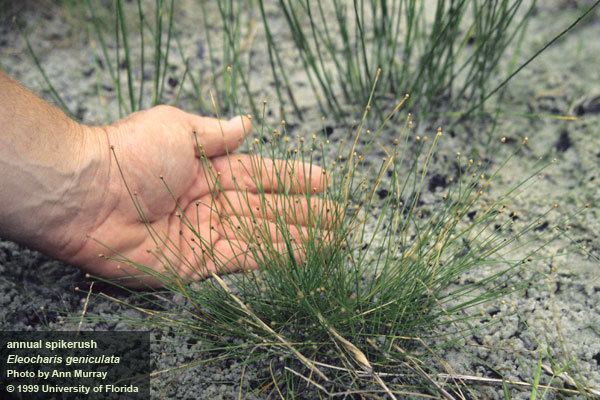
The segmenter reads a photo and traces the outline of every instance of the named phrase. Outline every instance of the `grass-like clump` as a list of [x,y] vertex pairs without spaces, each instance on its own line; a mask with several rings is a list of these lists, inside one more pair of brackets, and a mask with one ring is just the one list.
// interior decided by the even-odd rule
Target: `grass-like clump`
[[[384,68],[376,94],[378,108],[390,110],[398,93],[412,93],[411,105],[425,114],[433,109],[445,111],[458,111],[466,105],[471,106],[481,101],[494,83],[495,74],[512,68],[509,64],[501,65],[509,44],[520,41],[525,33],[528,18],[537,3],[518,0],[487,1],[475,0],[438,0],[430,4],[420,1],[388,0],[364,0],[327,2],[307,0],[299,1],[279,0],[275,11],[282,15],[306,74],[321,109],[338,117],[353,113],[367,101],[370,87],[378,68]],[[286,69],[281,63],[277,41],[271,36],[269,19],[265,15],[265,0],[258,0],[266,33],[273,75],[283,77],[279,79],[280,86],[288,88]],[[294,92],[281,89],[278,93],[281,103],[285,100],[295,105]]]
[[[193,68],[188,49],[181,44],[181,32],[177,32],[176,4],[173,0],[137,1],[129,3],[116,0],[107,9],[90,0],[69,5],[76,20],[85,20],[84,29],[96,54],[95,68],[101,82],[109,81],[114,84],[120,116],[163,102],[169,62],[175,58],[182,60],[185,70],[180,74],[176,98],[192,94],[199,108],[206,112],[212,112],[208,92],[212,90],[223,111],[230,112],[244,107],[260,115],[260,104],[255,100],[256,92],[263,90],[253,80],[253,67],[257,62],[265,63],[263,73],[270,73],[273,79],[281,118],[286,118],[286,110],[291,111],[296,119],[305,116],[299,104],[285,58],[295,57],[322,113],[340,119],[356,114],[366,102],[377,70],[383,70],[376,93],[374,106],[380,118],[391,110],[399,93],[411,93],[410,107],[426,114],[432,110],[459,111],[483,100],[501,67],[508,70],[515,65],[501,62],[509,44],[523,38],[528,17],[536,3],[527,4],[522,0],[483,1],[479,0],[440,0],[431,8],[418,1],[388,0],[333,1],[327,2],[304,0],[297,2],[282,0],[275,2],[226,0],[213,3],[199,2],[204,35],[203,56],[208,63],[201,68]],[[294,52],[282,54],[281,36],[290,37]],[[285,22],[285,26],[276,31],[272,24],[274,12]],[[264,50],[269,59],[255,60],[253,46]],[[63,108],[67,107],[45,75],[53,96]],[[150,95],[145,91],[145,73],[151,69],[153,75],[148,83]],[[133,61],[134,49],[136,54],[139,64]]]

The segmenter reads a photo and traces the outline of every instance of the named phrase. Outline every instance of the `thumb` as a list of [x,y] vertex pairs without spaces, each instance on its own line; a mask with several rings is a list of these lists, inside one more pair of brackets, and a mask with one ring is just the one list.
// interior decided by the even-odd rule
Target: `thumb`
[[228,120],[224,120],[192,115],[192,124],[196,136],[194,145],[196,149],[196,156],[200,156],[202,152],[208,157],[213,157],[227,154],[236,150],[250,133],[252,127],[250,117],[246,116],[238,116]]

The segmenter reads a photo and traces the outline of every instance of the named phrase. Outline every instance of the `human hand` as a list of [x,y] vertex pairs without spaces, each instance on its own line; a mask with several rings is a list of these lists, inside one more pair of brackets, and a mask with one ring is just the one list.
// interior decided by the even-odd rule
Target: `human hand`
[[[320,192],[325,188],[325,173],[320,167],[233,153],[251,130],[250,118],[239,117],[226,121],[192,115],[173,107],[159,106],[136,113],[107,127],[90,128],[86,147],[92,148],[98,159],[95,170],[86,172],[92,182],[82,182],[90,188],[82,200],[80,213],[65,226],[64,234],[70,244],[61,257],[96,275],[109,278],[138,277],[123,281],[127,286],[160,286],[159,281],[123,260],[127,259],[161,273],[174,273],[186,281],[203,278],[214,272],[231,272],[241,269],[255,269],[258,265],[256,254],[248,250],[251,240],[245,227],[256,226],[263,232],[256,240],[272,244],[275,251],[286,252],[285,240],[287,232],[297,244],[307,237],[308,229],[320,229],[324,226],[308,227],[312,223],[326,220],[310,217],[325,210],[323,199],[304,195],[307,191]],[[287,230],[282,228],[278,218],[286,218]],[[303,258],[300,245],[295,257]]]

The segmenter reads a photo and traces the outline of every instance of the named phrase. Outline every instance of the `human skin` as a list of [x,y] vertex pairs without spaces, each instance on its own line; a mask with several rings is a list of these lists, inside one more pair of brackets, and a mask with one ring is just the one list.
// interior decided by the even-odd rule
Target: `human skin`
[[[306,237],[308,227],[315,220],[309,210],[324,210],[321,200],[304,195],[307,191],[319,192],[325,189],[325,173],[317,166],[287,163],[234,152],[251,130],[251,120],[246,117],[237,117],[228,121],[198,116],[170,106],[159,106],[135,113],[108,126],[87,126],[75,122],[58,109],[39,98],[0,71],[0,236],[27,246],[104,278],[121,278],[121,284],[137,287],[160,286],[162,282],[131,265],[132,261],[161,273],[168,272],[186,281],[203,278],[211,274],[257,268],[259,262],[248,248],[247,236],[232,228],[257,223],[267,233],[259,239],[272,244],[275,251],[287,252],[277,219],[285,190],[287,208],[294,206],[294,212],[286,212],[287,229],[295,243]],[[301,250],[295,256],[302,259]]]

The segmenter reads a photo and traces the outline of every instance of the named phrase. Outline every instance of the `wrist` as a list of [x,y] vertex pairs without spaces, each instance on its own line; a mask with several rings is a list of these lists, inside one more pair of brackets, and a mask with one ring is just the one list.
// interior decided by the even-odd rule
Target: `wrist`
[[46,251],[49,254],[64,261],[77,263],[80,251],[90,239],[87,235],[100,225],[114,206],[110,204],[115,197],[110,195],[111,189],[111,157],[109,142],[109,127],[101,126],[90,126],[78,124],[75,130],[81,139],[78,147],[72,150],[76,160],[72,165],[68,173],[69,181],[62,194],[63,201],[59,212],[62,222],[56,237],[61,239],[57,244],[55,253]]
[[85,244],[87,227],[95,223],[94,219],[100,216],[101,212],[89,211],[100,206],[108,181],[106,164],[110,161],[106,136],[103,128],[86,126],[70,120],[63,122],[57,130],[46,135],[48,139],[44,146],[24,152],[16,148],[14,153],[3,160],[11,167],[6,180],[8,196],[2,196],[5,206],[2,210],[0,232],[3,238],[18,242],[58,259],[69,262],[74,254]]
[[0,178],[0,237],[20,243],[66,261],[82,242],[83,230],[76,229],[92,224],[83,217],[81,210],[89,210],[85,214],[93,213],[107,184],[106,176],[110,159],[105,130],[78,124],[57,108],[48,104],[0,72],[0,170],[3,174]]

